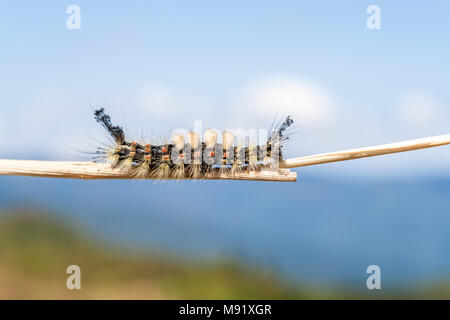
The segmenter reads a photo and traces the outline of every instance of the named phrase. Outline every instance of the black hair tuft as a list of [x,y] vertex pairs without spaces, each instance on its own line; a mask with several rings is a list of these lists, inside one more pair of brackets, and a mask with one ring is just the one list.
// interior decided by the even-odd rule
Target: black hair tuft
[[101,123],[101,124],[105,129],[113,138],[118,145],[121,145],[125,143],[125,135],[123,130],[122,127],[118,126],[113,126],[109,115],[108,115],[104,112],[104,108],[99,108],[101,109],[95,110],[94,115],[97,122]]

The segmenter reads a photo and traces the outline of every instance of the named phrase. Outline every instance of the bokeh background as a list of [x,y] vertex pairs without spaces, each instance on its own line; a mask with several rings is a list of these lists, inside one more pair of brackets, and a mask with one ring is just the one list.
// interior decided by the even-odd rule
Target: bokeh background
[[[201,120],[207,127],[268,129],[274,118],[287,112],[294,117],[296,127],[284,156],[298,156],[449,133],[450,28],[449,1],[313,1],[243,1],[78,1],[21,1],[0,3],[0,157],[14,159],[89,160],[87,153],[106,138],[91,114],[94,108],[104,106],[118,124],[124,125],[130,137],[166,135],[176,128],[193,128],[193,120]],[[440,148],[305,168],[298,171],[298,183],[231,182],[227,181],[156,183],[141,181],[83,181],[0,176],[0,298],[263,298],[448,298],[450,294],[450,148]],[[82,269],[82,290],[68,291],[65,286],[65,268],[74,263]],[[366,289],[366,267],[375,264],[381,267],[382,290]],[[381,30],[370,30],[366,27],[368,5],[380,6]],[[69,5],[78,5],[81,11],[81,29],[69,30],[66,25]]]

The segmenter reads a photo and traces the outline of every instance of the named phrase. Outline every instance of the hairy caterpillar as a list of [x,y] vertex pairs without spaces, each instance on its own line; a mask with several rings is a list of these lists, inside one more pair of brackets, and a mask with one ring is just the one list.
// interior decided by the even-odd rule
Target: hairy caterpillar
[[189,178],[194,179],[201,179],[205,174],[215,171],[231,173],[237,173],[244,170],[248,172],[259,170],[262,166],[269,167],[275,167],[282,158],[281,150],[284,141],[288,139],[286,132],[293,122],[292,118],[288,115],[285,121],[279,124],[270,133],[265,144],[260,145],[252,144],[248,141],[236,142],[236,136],[229,130],[224,131],[222,135],[222,143],[218,143],[218,133],[211,129],[206,130],[201,137],[199,133],[189,131],[186,137],[180,134],[173,134],[170,142],[156,145],[134,141],[127,141],[122,127],[113,125],[109,116],[104,111],[103,107],[94,112],[95,118],[114,140],[114,145],[110,147],[99,147],[96,154],[95,160],[105,161],[111,164],[113,168],[129,172],[136,178],[143,179],[150,177],[157,179],[166,179],[170,178],[179,179]]

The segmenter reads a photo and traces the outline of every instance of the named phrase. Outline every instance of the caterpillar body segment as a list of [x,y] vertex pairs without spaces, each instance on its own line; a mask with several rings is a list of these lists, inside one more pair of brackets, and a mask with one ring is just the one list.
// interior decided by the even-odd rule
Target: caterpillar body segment
[[249,172],[259,170],[261,166],[272,167],[282,159],[281,148],[286,139],[285,132],[294,121],[288,116],[283,123],[271,132],[265,144],[260,145],[238,142],[233,132],[227,130],[222,133],[222,143],[218,143],[218,136],[215,130],[209,129],[204,132],[202,136],[195,132],[189,131],[186,136],[179,134],[173,134],[170,142],[163,144],[146,144],[135,141],[127,141],[122,127],[113,125],[109,116],[105,112],[103,107],[94,112],[95,118],[109,134],[113,139],[114,145],[109,148],[98,148],[96,160],[110,163],[113,168],[129,173],[137,179],[151,178],[156,179],[183,179],[187,178],[200,179],[206,174],[216,171],[233,174],[245,171]]

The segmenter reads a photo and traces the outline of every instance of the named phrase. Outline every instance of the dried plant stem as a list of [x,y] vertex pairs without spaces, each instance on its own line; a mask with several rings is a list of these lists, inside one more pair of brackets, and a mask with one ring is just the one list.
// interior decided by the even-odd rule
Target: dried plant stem
[[[111,166],[105,164],[90,162],[47,161],[19,160],[12,160],[0,159],[0,175],[15,175],[60,178],[91,179],[133,179],[132,175],[116,169],[111,168]],[[214,172],[202,177],[205,179],[244,180],[263,181],[296,181],[297,176],[296,172],[292,172],[287,169],[262,169],[258,171],[235,173],[236,174]]]
[[375,146],[347,150],[329,153],[308,156],[296,158],[286,159],[280,162],[280,168],[291,168],[315,165],[333,162],[343,161],[362,158],[409,151],[440,146],[450,144],[450,134],[443,135],[405,141]]
[[[300,167],[361,158],[415,150],[434,147],[450,144],[450,134],[375,146],[322,154],[308,156],[283,160],[280,163],[280,169],[270,169],[264,168],[258,171],[244,172],[234,174],[230,173],[213,172],[203,177],[205,179],[242,180],[265,181],[296,181],[297,177],[296,172],[291,172],[288,168]],[[45,177],[56,177],[82,179],[132,179],[131,174],[112,168],[108,165],[91,162],[45,161],[21,160],[14,160],[0,159],[0,175],[15,175]]]

